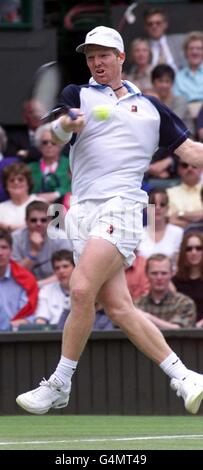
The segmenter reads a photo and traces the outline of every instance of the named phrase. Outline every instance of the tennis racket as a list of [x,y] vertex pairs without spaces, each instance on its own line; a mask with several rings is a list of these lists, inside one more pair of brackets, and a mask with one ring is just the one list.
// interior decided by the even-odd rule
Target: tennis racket
[[69,106],[54,108],[57,98],[59,92],[61,88],[61,75],[59,67],[56,61],[52,61],[44,64],[38,68],[36,72],[34,77],[33,84],[31,92],[32,98],[39,103],[41,112],[40,116],[42,123],[50,122],[54,120],[61,115],[67,113],[72,120],[77,119],[77,114],[71,110]]

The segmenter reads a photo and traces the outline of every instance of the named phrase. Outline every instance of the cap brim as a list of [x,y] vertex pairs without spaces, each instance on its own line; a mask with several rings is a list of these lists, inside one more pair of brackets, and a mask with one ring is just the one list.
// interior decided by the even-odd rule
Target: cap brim
[[105,42],[105,40],[101,41],[102,40],[94,40],[94,42],[89,42],[83,43],[78,46],[77,45],[76,52],[83,53],[85,52],[85,47],[89,45],[97,45],[103,47],[117,49],[121,51],[119,52],[124,52],[120,50],[120,48],[118,49],[115,44],[109,44],[109,40],[106,41],[106,45]]
[[85,43],[81,44],[78,46],[77,45],[76,52],[80,53],[84,53],[85,49],[85,45],[86,45]]

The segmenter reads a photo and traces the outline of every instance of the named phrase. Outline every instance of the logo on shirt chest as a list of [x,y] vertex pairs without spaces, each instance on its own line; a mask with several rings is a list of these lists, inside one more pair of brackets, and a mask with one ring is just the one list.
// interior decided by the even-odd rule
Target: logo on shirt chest
[[131,108],[131,112],[133,112],[134,113],[138,111],[137,106],[136,105],[132,105]]

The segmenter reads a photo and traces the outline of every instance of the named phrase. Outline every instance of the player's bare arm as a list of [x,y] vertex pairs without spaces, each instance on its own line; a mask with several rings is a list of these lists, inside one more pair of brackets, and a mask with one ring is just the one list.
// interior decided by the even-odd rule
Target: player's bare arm
[[194,165],[197,166],[203,167],[203,144],[199,142],[196,142],[188,138],[175,150],[176,155],[180,157],[180,159],[186,162]]

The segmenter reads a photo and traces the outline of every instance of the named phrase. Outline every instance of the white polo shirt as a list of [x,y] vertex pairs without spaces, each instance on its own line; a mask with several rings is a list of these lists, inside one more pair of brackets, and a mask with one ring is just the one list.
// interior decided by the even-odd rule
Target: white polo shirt
[[[171,152],[187,138],[188,132],[181,120],[155,98],[142,95],[138,88],[130,82],[124,81],[129,93],[119,100],[111,87],[98,84],[92,78],[88,84],[80,86],[76,85],[69,85],[62,92],[58,105],[62,106],[67,105],[81,109],[85,113],[86,124],[83,130],[71,139],[70,166],[72,174],[72,193],[76,198],[77,202],[94,199],[106,199],[116,196],[128,198],[143,203],[147,203],[147,195],[141,188],[143,176],[147,170],[153,155],[160,145],[167,148]],[[112,114],[110,119],[97,121],[94,117],[92,111],[95,105],[112,105]]]

